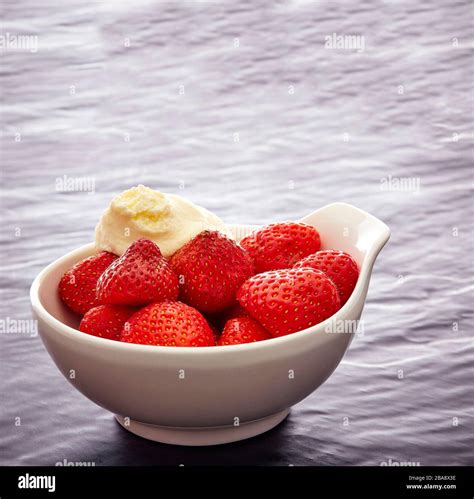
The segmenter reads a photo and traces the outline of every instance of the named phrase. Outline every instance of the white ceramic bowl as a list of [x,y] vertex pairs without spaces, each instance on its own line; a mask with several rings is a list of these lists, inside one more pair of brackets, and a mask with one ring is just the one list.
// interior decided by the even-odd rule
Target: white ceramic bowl
[[[34,280],[30,293],[33,315],[38,321],[39,332],[47,350],[61,372],[78,390],[95,403],[115,414],[118,421],[128,430],[143,437],[161,442],[185,445],[212,445],[245,439],[267,431],[283,420],[292,406],[305,398],[323,383],[337,367],[354,334],[327,332],[331,321],[351,324],[360,317],[364,304],[374,261],[391,234],[388,227],[375,217],[348,204],[336,203],[320,209],[301,220],[318,228],[321,235],[323,249],[333,248],[345,251],[354,257],[360,268],[360,276],[351,298],[331,319],[300,332],[263,342],[223,347],[161,347],[117,342],[85,334],[77,330],[78,320],[67,310],[58,297],[57,286],[62,274],[76,262],[96,252],[94,244],[85,245],[50,264]],[[238,240],[250,231],[252,226],[234,226],[233,230]]]

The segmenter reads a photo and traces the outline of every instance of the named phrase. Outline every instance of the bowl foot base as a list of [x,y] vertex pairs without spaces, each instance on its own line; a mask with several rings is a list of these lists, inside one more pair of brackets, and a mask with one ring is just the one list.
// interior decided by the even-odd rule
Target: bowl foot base
[[119,415],[114,415],[118,422],[123,428],[138,436],[157,442],[176,445],[191,446],[204,446],[224,444],[239,441],[253,437],[268,431],[276,426],[286,418],[291,409],[286,409],[282,411],[261,419],[242,423],[238,426],[194,427],[192,428],[159,426],[140,422],[129,419]]

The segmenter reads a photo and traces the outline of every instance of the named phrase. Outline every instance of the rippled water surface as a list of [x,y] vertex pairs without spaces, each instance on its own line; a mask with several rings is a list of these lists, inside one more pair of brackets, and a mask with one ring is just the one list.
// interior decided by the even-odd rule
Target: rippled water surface
[[[28,287],[43,265],[91,239],[98,216],[114,194],[139,182],[167,192],[178,192],[214,211],[229,223],[259,223],[298,218],[325,204],[340,200],[352,203],[382,218],[392,229],[392,239],[377,261],[364,314],[364,336],[356,337],[339,368],[321,388],[295,407],[284,424],[259,438],[218,448],[180,448],[144,441],[120,429],[111,415],[77,393],[58,372],[38,337],[15,333],[1,335],[1,463],[45,465],[65,460],[109,464],[332,464],[375,465],[390,461],[413,461],[424,465],[474,464],[473,388],[474,370],[472,253],[473,249],[472,158],[472,14],[470,2],[418,2],[372,1],[337,4],[323,1],[250,3],[222,2],[67,2],[8,0],[3,5],[2,33],[37,35],[38,50],[3,49],[1,53],[2,145],[1,318],[29,319]],[[325,36],[363,35],[364,50],[325,48]],[[93,192],[61,192],[61,181],[86,177]]]

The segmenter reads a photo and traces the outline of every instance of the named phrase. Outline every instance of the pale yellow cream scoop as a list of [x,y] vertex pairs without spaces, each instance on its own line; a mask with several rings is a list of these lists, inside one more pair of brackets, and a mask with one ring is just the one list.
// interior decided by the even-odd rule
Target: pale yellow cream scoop
[[217,230],[232,238],[232,234],[221,219],[204,208],[193,203],[178,195],[172,194],[166,194],[141,185],[127,190],[116,196],[101,217],[95,231],[95,238],[96,244],[100,249],[122,255],[131,243],[140,238],[146,238],[156,242],[164,256],[169,257],[195,236],[204,230]]

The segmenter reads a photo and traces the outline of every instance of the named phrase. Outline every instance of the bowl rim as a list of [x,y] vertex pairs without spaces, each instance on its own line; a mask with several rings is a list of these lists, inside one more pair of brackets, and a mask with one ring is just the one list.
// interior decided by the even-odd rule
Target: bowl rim
[[[94,242],[81,246],[61,256],[43,268],[35,278],[30,288],[30,298],[31,306],[35,314],[51,328],[73,336],[76,340],[84,344],[116,350],[128,350],[137,352],[156,352],[156,354],[185,355],[191,354],[196,355],[204,355],[214,351],[216,356],[220,352],[254,351],[264,348],[278,347],[278,345],[288,345],[302,341],[310,335],[325,333],[325,327],[329,322],[338,320],[359,303],[365,285],[370,278],[373,263],[376,257],[390,236],[390,230],[385,224],[368,213],[345,203],[334,203],[326,206],[344,205],[352,208],[375,220],[384,226],[386,230],[380,234],[377,240],[367,251],[360,269],[356,285],[348,301],[334,314],[324,321],[308,328],[287,335],[256,342],[233,345],[227,345],[218,347],[214,346],[192,347],[146,345],[122,342],[90,335],[65,324],[48,312],[41,301],[39,295],[40,288],[51,272],[75,255],[79,255],[85,252],[100,251]],[[352,335],[354,333],[343,333]]]

